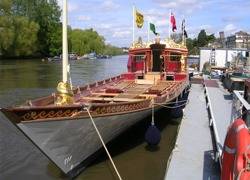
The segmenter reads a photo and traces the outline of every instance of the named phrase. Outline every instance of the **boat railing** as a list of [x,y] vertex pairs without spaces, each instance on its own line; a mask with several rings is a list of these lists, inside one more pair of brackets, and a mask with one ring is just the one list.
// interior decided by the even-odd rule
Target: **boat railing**
[[210,127],[212,127],[214,134],[215,142],[216,146],[216,150],[215,159],[216,163],[218,160],[220,164],[220,168],[222,164],[221,165],[222,149],[221,142],[218,130],[216,121],[214,115],[213,107],[212,106],[210,97],[208,91],[207,87],[205,86],[204,88],[205,98],[207,106],[208,113],[209,117],[209,123]]
[[[250,113],[250,105],[244,98],[244,91],[240,91],[234,90],[232,96],[233,96],[232,99],[232,105],[231,122],[232,122],[236,119],[241,118],[245,119],[244,116]],[[246,123],[249,127],[249,123],[247,122]]]

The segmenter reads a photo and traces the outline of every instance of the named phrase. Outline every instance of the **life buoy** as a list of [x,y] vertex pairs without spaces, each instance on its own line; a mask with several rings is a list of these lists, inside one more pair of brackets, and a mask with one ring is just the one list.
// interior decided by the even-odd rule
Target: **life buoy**
[[242,119],[236,119],[231,125],[228,130],[225,141],[223,149],[222,159],[222,163],[221,180],[249,180],[250,178],[250,140],[249,131],[245,123]]
[[250,178],[250,171],[248,171],[245,169],[241,171],[237,178],[237,179],[242,180],[249,180]]
[[245,124],[243,124],[237,128],[240,130],[237,132],[236,139],[236,148],[237,146],[236,153],[234,168],[234,171],[235,177],[238,180],[250,179],[250,145],[249,147],[250,143],[249,131],[246,125],[244,121],[242,122]]
[[233,180],[234,176],[234,164],[236,149],[236,135],[238,127],[245,123],[241,119],[237,119],[229,126],[225,140],[223,150],[222,157],[222,161],[221,180]]

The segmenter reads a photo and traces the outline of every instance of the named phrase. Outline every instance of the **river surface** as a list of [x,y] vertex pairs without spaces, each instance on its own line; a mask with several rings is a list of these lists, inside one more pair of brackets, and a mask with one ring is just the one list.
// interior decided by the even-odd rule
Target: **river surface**
[[[178,120],[170,118],[169,111],[164,109],[157,113],[155,117],[157,127],[160,129],[162,138],[160,144],[154,149],[148,147],[144,139],[144,135],[150,123],[151,118],[149,117],[140,122],[124,133],[107,146],[121,175],[124,180],[163,180],[165,173],[168,159],[175,143],[176,136],[179,125]],[[0,107],[4,107],[23,103],[27,100],[47,95],[55,91],[57,84],[61,79],[61,62],[43,62],[40,60],[0,60]],[[0,180],[14,180],[16,179],[23,180],[67,179],[55,165],[44,155],[20,132],[0,113]],[[81,85],[117,75],[127,70],[127,56],[117,56],[110,59],[85,60],[77,61],[70,61],[71,67],[71,76],[73,85]],[[117,178],[104,150],[89,167],[76,178],[79,180],[112,180]]]

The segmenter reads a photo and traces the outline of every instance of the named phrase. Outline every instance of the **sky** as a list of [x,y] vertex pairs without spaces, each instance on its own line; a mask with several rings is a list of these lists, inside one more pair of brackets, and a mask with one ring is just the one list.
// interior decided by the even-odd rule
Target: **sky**
[[[169,19],[169,11],[173,12],[175,16],[177,25],[177,32],[181,32],[181,25],[182,19],[185,19],[187,32],[189,37],[193,38],[197,36],[201,29],[205,29],[208,34],[214,34],[218,37],[220,31],[224,31],[226,36],[231,35],[236,32],[242,30],[250,33],[250,0],[68,0],[68,10],[69,24],[73,29],[78,28],[83,29],[92,28],[105,38],[105,43],[121,47],[129,47],[132,42],[133,17],[132,12],[133,4],[136,9],[144,15],[144,25],[142,29],[135,28],[135,39],[137,39],[140,35],[145,42],[147,39],[148,20],[149,21],[156,25],[156,32],[160,33],[162,39],[168,37]],[[149,33],[152,40],[154,37],[153,33]],[[61,7],[62,5],[62,0],[58,0]]]

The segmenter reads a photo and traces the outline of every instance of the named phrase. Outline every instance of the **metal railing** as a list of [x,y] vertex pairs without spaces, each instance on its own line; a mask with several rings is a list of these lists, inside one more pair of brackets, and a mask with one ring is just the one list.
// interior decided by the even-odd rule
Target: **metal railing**
[[[238,91],[234,90],[232,94],[233,98],[232,99],[232,104],[231,119],[230,124],[235,120],[239,118],[244,118],[245,115],[250,114],[250,105],[244,98],[244,92],[242,91]],[[220,166],[222,165],[221,162],[222,153],[223,149],[223,143],[225,142],[221,142],[218,132],[218,131],[214,115],[213,107],[212,107],[210,98],[207,87],[205,85],[204,90],[209,116],[209,120],[210,120],[209,124],[212,128],[214,133],[214,136],[216,144],[216,151],[215,160],[218,161],[219,159]],[[245,121],[247,126],[249,127],[250,125],[250,119],[246,118]]]
[[216,145],[216,150],[215,159],[216,163],[219,159],[220,166],[220,168],[222,164],[221,164],[222,148],[221,142],[220,139],[218,132],[217,126],[216,123],[214,116],[214,112],[212,107],[211,102],[208,91],[206,85],[205,87],[205,96],[207,105],[207,109],[209,114],[209,124],[213,129]]
[[[239,118],[243,118],[241,117],[245,114],[244,113],[250,112],[250,105],[244,98],[244,91],[240,91],[234,90],[233,93],[232,106],[231,123],[236,119]],[[243,112],[243,111],[243,106],[245,110],[245,112]],[[248,125],[248,122],[245,123]]]

